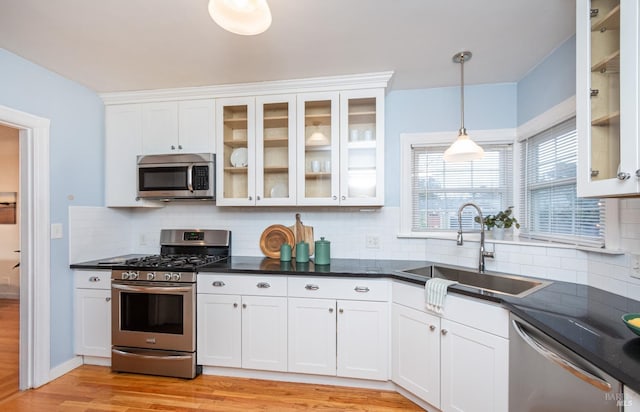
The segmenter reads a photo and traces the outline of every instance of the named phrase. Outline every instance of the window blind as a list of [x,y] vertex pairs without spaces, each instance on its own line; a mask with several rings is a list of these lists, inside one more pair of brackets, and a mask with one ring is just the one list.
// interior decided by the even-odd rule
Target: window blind
[[597,199],[578,198],[576,191],[577,138],[575,118],[571,118],[521,142],[523,171],[521,177],[521,211],[523,218],[521,236],[598,247],[604,247],[604,204]]
[[[457,212],[459,207],[466,202],[475,202],[482,210],[484,215],[494,214],[511,206],[513,196],[512,189],[513,185],[512,176],[513,163],[512,145],[484,145],[485,155],[483,159],[468,162],[448,163],[442,159],[446,146],[412,146],[412,231],[420,232],[458,229]],[[479,229],[479,225],[474,222],[476,211],[472,209],[465,209],[462,220],[463,228],[467,229],[474,228]]]

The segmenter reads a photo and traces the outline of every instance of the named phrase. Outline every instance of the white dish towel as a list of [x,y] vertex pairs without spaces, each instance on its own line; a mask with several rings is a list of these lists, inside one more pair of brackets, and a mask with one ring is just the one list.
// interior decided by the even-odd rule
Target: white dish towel
[[425,300],[427,309],[437,313],[443,313],[445,299],[448,286],[459,283],[455,281],[437,278],[432,278],[427,281],[425,285]]

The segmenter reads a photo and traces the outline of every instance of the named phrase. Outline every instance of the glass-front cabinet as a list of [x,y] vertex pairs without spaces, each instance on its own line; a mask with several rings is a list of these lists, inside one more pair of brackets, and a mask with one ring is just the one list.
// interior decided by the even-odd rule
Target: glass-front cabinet
[[255,98],[239,98],[219,99],[216,103],[216,116],[217,124],[216,129],[217,143],[216,166],[217,177],[216,198],[217,205],[251,205],[255,204],[255,116]]
[[578,0],[577,5],[577,127],[579,139],[578,186],[578,196],[597,197],[625,195],[638,193],[640,177],[638,122],[638,49],[639,45],[638,26],[638,0]]
[[339,93],[335,92],[322,93],[300,94],[297,97],[297,112],[298,116],[297,133],[297,161],[297,203],[301,205],[340,205],[339,152],[340,143],[339,124]]
[[341,162],[340,175],[341,179],[340,192],[340,199],[341,205],[353,205],[382,206],[384,202],[384,116],[382,116],[384,104],[384,90],[380,89],[373,90],[358,90],[341,93],[341,143],[340,156]]
[[256,205],[295,205],[296,199],[296,172],[295,127],[296,99],[294,95],[279,95],[256,97],[256,104]]

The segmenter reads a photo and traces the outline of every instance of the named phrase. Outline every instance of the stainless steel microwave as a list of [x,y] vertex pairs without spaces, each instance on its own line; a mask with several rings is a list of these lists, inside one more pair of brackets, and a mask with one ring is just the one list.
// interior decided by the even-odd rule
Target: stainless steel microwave
[[204,154],[177,154],[155,155],[142,155],[137,157],[137,198],[166,200],[177,199],[215,199],[215,154],[206,153]]

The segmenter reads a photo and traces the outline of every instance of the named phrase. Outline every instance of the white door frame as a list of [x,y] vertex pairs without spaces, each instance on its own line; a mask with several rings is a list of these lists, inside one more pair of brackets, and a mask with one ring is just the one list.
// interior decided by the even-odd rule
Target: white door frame
[[19,388],[23,390],[42,385],[50,381],[50,219],[49,140],[50,120],[36,116],[0,105],[0,124],[19,129],[20,157],[20,216],[21,220],[20,235],[21,264],[20,291],[20,313]]

